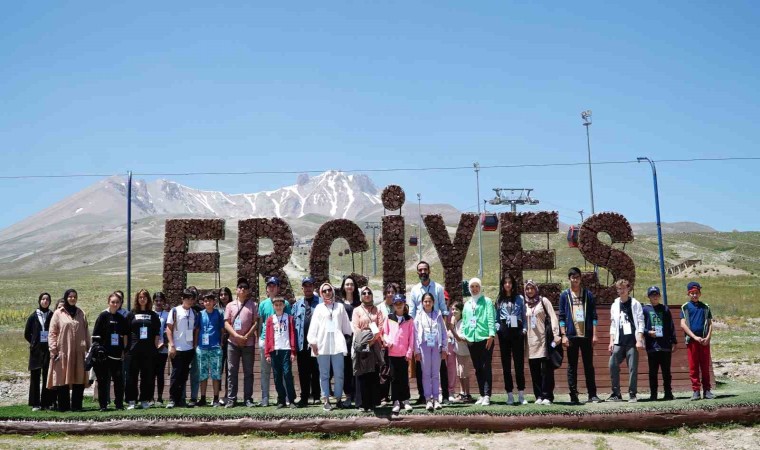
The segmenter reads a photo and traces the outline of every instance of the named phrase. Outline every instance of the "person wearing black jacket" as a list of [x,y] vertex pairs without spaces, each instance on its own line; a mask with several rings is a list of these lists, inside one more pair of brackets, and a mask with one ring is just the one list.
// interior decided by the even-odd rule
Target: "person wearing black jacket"
[[644,335],[649,367],[650,401],[657,400],[658,382],[657,376],[658,368],[662,371],[664,394],[663,400],[674,400],[671,384],[671,356],[676,350],[677,341],[674,323],[668,307],[660,303],[660,290],[657,286],[653,286],[648,289],[647,294],[651,304],[643,307],[643,312],[645,324],[645,330]]
[[[160,344],[160,333],[161,325],[159,316],[152,309],[152,301],[149,292],[144,289],[137,293],[132,311],[126,317],[129,333],[129,338],[127,350],[127,357],[130,371],[126,388],[126,398],[129,404],[128,409],[135,409],[137,401],[140,401],[140,408],[145,409],[149,408],[154,393],[155,381],[154,371],[158,355],[158,348]],[[140,378],[140,386],[139,399],[137,389],[138,373]]]
[[103,362],[94,366],[95,373],[97,380],[98,398],[100,411],[107,411],[111,382],[113,382],[114,390],[114,405],[117,410],[123,409],[124,391],[123,368],[122,358],[127,340],[128,332],[127,321],[119,311],[122,300],[115,292],[108,296],[108,309],[100,313],[95,322],[93,333],[93,340],[97,339],[101,346],[105,348],[108,358]]
[[52,315],[50,308],[51,296],[46,292],[39,295],[38,302],[38,307],[29,317],[26,323],[24,335],[29,345],[29,363],[28,367],[31,372],[28,405],[35,411],[51,408],[55,400],[55,392],[46,388],[50,356],[48,342],[48,332]]

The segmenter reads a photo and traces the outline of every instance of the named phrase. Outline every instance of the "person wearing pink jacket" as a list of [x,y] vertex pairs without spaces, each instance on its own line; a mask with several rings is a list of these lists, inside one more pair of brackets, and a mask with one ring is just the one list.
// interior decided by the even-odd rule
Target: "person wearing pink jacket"
[[402,294],[397,294],[393,300],[393,313],[389,314],[383,325],[383,339],[388,350],[389,360],[391,368],[391,399],[393,403],[392,414],[397,415],[400,411],[402,401],[406,411],[413,411],[409,401],[410,397],[408,370],[408,364],[413,359],[415,344],[415,326],[406,306],[406,297]]

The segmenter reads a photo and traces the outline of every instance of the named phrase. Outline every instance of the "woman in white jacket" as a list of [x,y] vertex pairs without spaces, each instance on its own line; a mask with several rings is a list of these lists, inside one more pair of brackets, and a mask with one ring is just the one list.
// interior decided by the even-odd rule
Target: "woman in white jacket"
[[330,372],[331,366],[334,376],[334,395],[337,401],[337,407],[342,407],[341,399],[343,392],[344,357],[347,353],[346,340],[345,335],[352,335],[352,328],[347,313],[342,303],[334,301],[334,287],[329,283],[322,283],[319,292],[323,302],[314,309],[307,338],[311,348],[313,356],[317,357],[320,373],[320,383],[323,401],[323,409],[329,412],[333,408],[329,401],[330,387]]

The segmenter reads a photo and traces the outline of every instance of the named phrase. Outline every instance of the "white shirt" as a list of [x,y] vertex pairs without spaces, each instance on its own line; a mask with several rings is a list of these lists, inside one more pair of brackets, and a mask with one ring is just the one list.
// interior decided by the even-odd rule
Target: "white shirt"
[[193,332],[197,318],[195,312],[190,308],[186,310],[181,306],[177,306],[170,311],[167,320],[167,325],[174,324],[174,311],[176,311],[176,317],[177,325],[172,327],[174,345],[177,351],[184,351],[193,350]]
[[343,304],[339,302],[333,302],[328,306],[323,303],[319,304],[314,310],[312,317],[307,339],[310,345],[317,345],[319,355],[332,355],[341,354],[346,355],[348,350],[346,346],[346,341],[343,335],[353,335],[352,327]]
[[428,292],[432,294],[435,299],[433,307],[433,311],[440,311],[444,316],[448,315],[443,286],[431,280],[427,286],[424,286],[421,282],[412,287],[411,294],[408,303],[410,316],[415,318],[418,309],[421,310],[421,302],[422,296]]
[[288,328],[289,323],[287,314],[283,313],[279,318],[275,315],[269,317],[272,322],[274,333],[274,350],[291,350],[290,339],[290,331]]

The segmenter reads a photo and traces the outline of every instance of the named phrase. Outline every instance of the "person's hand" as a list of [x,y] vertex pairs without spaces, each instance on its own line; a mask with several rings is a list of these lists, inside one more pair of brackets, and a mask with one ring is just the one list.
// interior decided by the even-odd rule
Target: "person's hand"
[[267,362],[267,363],[271,363],[271,358],[270,356],[266,356],[266,358],[265,358]]
[[522,332],[523,335],[526,335],[527,333],[527,329],[523,329]]
[[703,338],[701,337],[695,337],[694,339],[696,342],[701,344],[703,340]]
[[445,350],[441,350],[441,359],[446,359],[448,355],[448,352]]
[[567,336],[563,336],[562,339],[562,343],[565,348],[569,347],[569,338],[568,340]]
[[176,348],[174,345],[170,345],[169,352],[169,357],[173,359],[175,357],[176,353]]
[[310,346],[315,356],[318,356],[318,348],[316,344],[311,344]]
[[234,337],[235,341],[238,346],[244,346],[246,343],[247,339],[246,337],[236,333]]
[[710,342],[710,339],[708,338],[702,338],[700,342],[703,346],[708,346]]
[[417,361],[421,361],[421,354],[417,353],[416,355],[415,353],[415,360]]
[[651,330],[647,333],[652,337],[656,337],[656,332],[655,330]]
[[387,342],[386,345],[387,348],[389,349],[393,347],[393,342]]
[[486,349],[489,350],[493,347],[494,343],[494,339],[493,337],[489,337],[486,344]]
[[592,338],[592,347],[596,344],[598,343],[598,338],[596,334],[594,334]]
[[413,358],[409,355],[406,355],[405,358],[407,362],[410,362],[412,359]]
[[554,343],[556,344],[560,344],[561,340],[560,336],[555,336],[553,340]]
[[671,354],[676,352],[677,350],[677,344],[673,344],[672,343]]
[[645,348],[644,347],[643,339],[641,340],[637,340],[636,344],[636,348],[639,349]]
[[611,355],[613,351],[614,344],[615,343],[611,342],[610,343],[608,346],[608,351],[609,351]]

